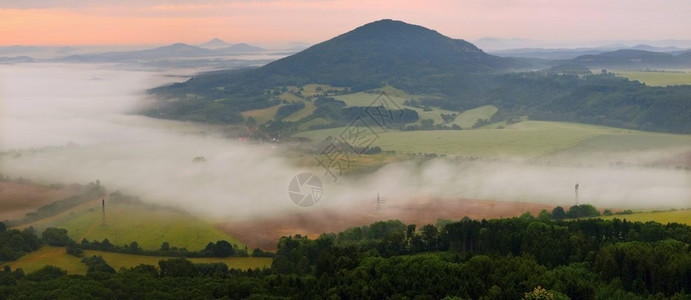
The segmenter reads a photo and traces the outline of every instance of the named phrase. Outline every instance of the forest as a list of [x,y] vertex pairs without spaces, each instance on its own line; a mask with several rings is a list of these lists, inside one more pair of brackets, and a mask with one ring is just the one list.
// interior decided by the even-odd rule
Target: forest
[[473,220],[466,217],[459,221],[442,220],[419,227],[396,220],[382,221],[336,233],[325,234],[313,239],[299,235],[283,237],[278,242],[274,261],[270,269],[235,270],[222,263],[193,263],[181,257],[159,261],[158,266],[146,265],[115,271],[101,257],[88,257],[83,260],[90,267],[86,275],[66,275],[65,271],[50,265],[29,274],[6,267],[0,274],[0,298],[23,299],[70,297],[83,298],[163,298],[167,299],[210,298],[335,299],[344,298],[373,299],[608,299],[616,298],[639,299],[665,298],[688,299],[691,288],[691,226],[676,223],[630,222],[624,219],[601,220],[596,218],[560,219],[577,214],[590,214],[588,205],[565,210],[560,207],[550,212],[544,211],[536,217],[528,213],[509,219]]

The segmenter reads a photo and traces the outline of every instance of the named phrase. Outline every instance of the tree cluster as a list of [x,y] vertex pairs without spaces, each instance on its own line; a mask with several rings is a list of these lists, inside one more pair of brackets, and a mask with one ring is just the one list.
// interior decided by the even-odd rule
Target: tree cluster
[[40,239],[36,235],[33,227],[29,227],[23,230],[11,229],[7,231],[5,223],[0,222],[0,261],[12,261],[17,259],[25,254],[38,250],[43,244]]

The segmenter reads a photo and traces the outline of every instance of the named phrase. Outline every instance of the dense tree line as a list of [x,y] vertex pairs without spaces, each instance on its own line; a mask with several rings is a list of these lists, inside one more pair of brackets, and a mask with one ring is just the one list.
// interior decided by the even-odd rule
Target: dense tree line
[[112,244],[107,238],[101,241],[90,241],[83,239],[79,244],[72,242],[69,246],[85,250],[96,250],[130,254],[156,256],[183,257],[193,258],[198,257],[228,257],[232,256],[241,257],[253,256],[260,257],[271,257],[273,254],[269,252],[265,252],[260,249],[254,249],[250,254],[247,248],[241,248],[224,240],[220,240],[216,242],[209,242],[204,249],[197,251],[187,250],[189,249],[170,246],[169,242],[164,242],[159,249],[142,249],[136,241],[121,246]]
[[279,241],[272,268],[263,270],[229,270],[225,264],[194,264],[182,258],[160,261],[158,266],[142,265],[113,273],[102,258],[92,257],[84,260],[91,269],[86,276],[74,275],[67,276],[60,269],[50,266],[26,275],[20,270],[6,270],[0,274],[0,298],[53,298],[68,295],[72,297],[129,298],[261,298],[322,299],[326,298],[393,299],[478,299],[482,298],[531,299],[541,295],[556,299],[637,299],[660,298],[686,299],[691,288],[691,227],[687,225],[631,222],[617,219],[612,220],[590,219],[567,221],[522,217],[513,219],[444,221],[435,225],[429,224],[419,228],[394,220],[379,222],[333,234],[325,234],[313,240],[301,236],[285,237]]
[[33,227],[29,227],[23,230],[11,229],[7,231],[5,223],[0,222],[0,261],[12,261],[17,259],[25,254],[32,252],[40,248],[43,244],[39,238],[36,235]]
[[280,107],[279,108],[276,113],[273,119],[280,120],[287,117],[296,112],[304,108],[306,103],[302,102],[296,102],[294,103],[286,104]]

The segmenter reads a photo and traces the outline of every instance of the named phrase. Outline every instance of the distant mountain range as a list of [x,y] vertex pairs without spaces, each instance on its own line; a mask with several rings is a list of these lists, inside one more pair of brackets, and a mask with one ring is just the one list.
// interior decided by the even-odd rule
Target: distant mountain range
[[[168,59],[175,58],[195,58],[236,55],[257,53],[265,51],[264,49],[243,43],[215,49],[209,49],[182,43],[177,43],[171,45],[150,49],[135,51],[101,53],[73,55],[58,59],[59,61],[82,62],[116,62],[142,60]],[[225,42],[218,40],[213,40],[208,43],[216,41],[215,46]]]
[[[207,68],[216,69],[246,67],[258,64],[263,64],[295,52],[280,50],[269,50],[244,43],[230,44],[218,39],[214,39],[198,46],[179,43],[154,48],[130,50],[134,47],[121,47],[123,51],[113,51],[105,52],[103,47],[92,47],[12,46],[0,47],[0,63],[58,62],[85,63],[130,63],[159,68]],[[256,54],[257,58],[246,57]]]
[[[353,92],[379,88],[386,85],[420,96],[420,104],[460,111],[488,104],[496,105],[500,109],[495,121],[509,120],[526,115],[535,119],[579,122],[648,130],[691,133],[690,100],[691,86],[655,88],[607,74],[591,75],[587,66],[607,66],[627,62],[640,68],[657,65],[670,66],[670,61],[684,61],[691,55],[687,53],[676,55],[638,50],[629,50],[579,57],[572,60],[536,60],[516,58],[505,58],[488,54],[467,41],[447,37],[427,28],[392,20],[380,20],[360,27],[297,53],[260,67],[243,70],[219,71],[198,75],[185,82],[150,90],[160,101],[144,113],[152,117],[210,122],[237,123],[244,121],[240,112],[272,106],[283,103],[268,91],[290,86],[300,86],[313,83],[344,87]],[[559,71],[523,72],[519,71],[554,66],[567,66],[555,70],[575,69],[578,74],[565,75]]]
[[580,56],[589,55],[593,55],[620,50],[640,50],[654,52],[662,52],[674,55],[681,54],[690,50],[676,47],[657,47],[645,45],[638,45],[633,47],[618,46],[614,46],[591,48],[564,48],[560,49],[540,48],[522,48],[490,51],[489,53],[504,57],[515,57],[532,58],[558,60],[573,59]]

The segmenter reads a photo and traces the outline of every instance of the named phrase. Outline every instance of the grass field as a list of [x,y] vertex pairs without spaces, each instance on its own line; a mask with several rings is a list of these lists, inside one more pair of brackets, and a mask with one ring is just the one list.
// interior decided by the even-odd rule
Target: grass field
[[171,246],[184,247],[190,250],[199,250],[204,248],[208,242],[215,242],[219,240],[224,240],[244,248],[244,244],[230,236],[216,229],[213,225],[193,216],[171,210],[152,207],[142,204],[119,204],[106,202],[106,225],[101,225],[100,201],[97,206],[80,212],[76,211],[63,217],[44,224],[36,228],[39,232],[48,227],[57,227],[67,229],[71,239],[79,242],[83,238],[100,241],[106,238],[114,245],[124,245],[136,241],[144,249],[158,249],[163,242],[169,242]]
[[641,222],[654,221],[662,224],[666,224],[672,222],[680,223],[684,224],[691,225],[691,209],[687,209],[683,210],[668,211],[650,212],[636,212],[632,214],[623,215],[605,216],[599,218],[606,219],[611,219],[616,218],[621,219],[625,219],[628,221],[637,221]]
[[[455,124],[465,129],[470,129],[478,120],[491,118],[498,110],[495,106],[487,105],[465,111],[461,113],[436,107],[423,108],[404,105],[407,100],[418,100],[420,96],[407,94],[403,91],[388,86],[383,88],[369,91],[340,95],[326,94],[336,99],[345,102],[347,107],[357,106],[362,107],[372,105],[375,101],[379,104],[386,103],[390,109],[401,109],[405,108],[413,110],[418,113],[420,121],[428,119],[433,121],[435,125],[451,126]],[[278,96],[279,99],[291,102],[303,102],[305,107],[285,118],[285,121],[295,122],[312,114],[316,108],[314,103],[303,98],[324,93],[329,90],[339,90],[343,89],[323,85],[309,84],[302,87],[302,91],[297,87],[292,86]],[[284,104],[280,104],[267,108],[242,112],[244,118],[253,117],[259,125],[265,123],[275,117],[277,110]],[[443,114],[456,114],[457,116],[452,122],[446,123],[441,116]],[[304,130],[315,124],[302,124],[299,129]],[[323,119],[316,124],[329,123],[329,120]],[[302,97],[297,96],[298,90]]]
[[687,135],[669,134],[635,131],[621,131],[623,132],[606,133],[600,134],[584,140],[577,145],[569,149],[569,154],[584,153],[598,151],[612,152],[625,150],[632,151],[642,151],[683,147],[687,147],[691,146],[691,136]]
[[687,85],[691,85],[691,72],[667,71],[613,71],[616,75],[627,78],[631,80],[636,80],[651,86]]
[[253,110],[242,112],[241,115],[245,118],[253,117],[257,123],[257,124],[261,124],[265,123],[273,118],[278,110],[282,104],[278,104],[267,108]]
[[[300,110],[295,112],[282,120],[286,121],[293,122],[301,120],[301,119],[310,115],[315,111],[316,107],[313,102],[301,99],[293,101],[296,102],[303,102],[306,106]],[[291,94],[294,98],[295,96]]]
[[[85,274],[87,270],[87,266],[81,262],[81,258],[74,257],[65,253],[65,249],[61,247],[44,246],[40,249],[25,256],[16,261],[8,263],[12,270],[21,268],[27,273],[37,270],[46,265],[53,265],[61,268],[72,274]],[[170,259],[170,257],[164,257],[133,255],[91,250],[85,250],[85,256],[102,256],[109,265],[115,269],[135,267],[141,264],[145,264],[157,266],[160,260]],[[224,262],[231,268],[245,270],[249,268],[269,268],[272,262],[272,258],[254,257],[229,257],[225,258],[189,258],[190,262],[199,263]]]
[[472,128],[475,123],[479,120],[484,119],[490,119],[498,110],[496,106],[490,105],[486,105],[473,109],[467,110],[458,115],[452,123],[458,125],[464,129],[468,129]]
[[[633,131],[608,127],[571,123],[534,121],[525,121],[509,125],[503,129],[392,131],[379,133],[373,145],[379,146],[385,151],[414,154],[419,153],[429,153],[483,157],[505,156],[538,157],[566,151],[585,152],[607,151],[614,152],[665,149],[672,147],[683,147],[688,148],[691,144],[691,136]],[[337,137],[345,128],[335,128],[302,132],[295,135],[317,141],[322,140],[329,136]]]
[[[590,138],[604,134],[625,134],[626,131],[612,128],[580,124],[551,122],[527,121],[510,125],[504,129],[451,130],[411,131],[389,131],[379,134],[374,144],[386,151],[395,151],[401,153],[429,153],[485,157],[506,155],[530,157],[538,156],[573,147]],[[296,135],[318,141],[330,136],[338,136],[345,128],[333,128],[303,132]]]
[[[361,92],[344,95],[334,96],[334,98],[345,102],[348,107],[353,106],[370,106],[376,99],[378,104],[382,100],[377,97],[386,97],[386,101],[393,101],[394,104],[389,107],[392,109],[401,109],[405,108],[414,110],[418,113],[420,120],[429,119],[433,120],[435,124],[443,124],[443,120],[440,114],[458,114],[458,112],[437,108],[429,108],[432,110],[425,111],[425,109],[403,105],[407,100],[419,98],[418,97],[409,95],[401,91],[390,88],[383,90],[386,92],[386,96],[382,96],[381,91],[369,92]],[[476,114],[469,114],[465,120],[469,120]],[[450,124],[456,123],[459,117]]]

